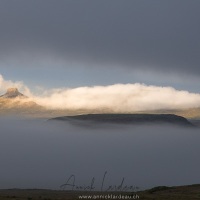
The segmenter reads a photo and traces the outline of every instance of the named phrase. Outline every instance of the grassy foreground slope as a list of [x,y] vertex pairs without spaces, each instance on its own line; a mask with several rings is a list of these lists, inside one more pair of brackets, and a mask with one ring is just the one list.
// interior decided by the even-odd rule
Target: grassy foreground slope
[[[80,195],[87,195],[92,197],[94,195],[97,197],[92,199],[103,199],[98,197],[97,195],[108,195],[106,194],[112,195],[110,194],[117,195],[131,195],[131,193],[121,193],[117,192],[113,193],[108,192],[110,193],[103,192],[105,193],[95,192],[81,192],[67,191],[45,190],[33,189],[32,191],[31,189],[28,190],[12,189],[9,190],[0,190],[0,200],[73,200],[80,199]],[[162,186],[153,188],[149,190],[139,192],[135,193],[132,193],[133,197],[139,196],[139,200],[140,199],[147,200],[195,200],[200,199],[200,183],[199,185],[181,186],[172,187],[168,187]]]

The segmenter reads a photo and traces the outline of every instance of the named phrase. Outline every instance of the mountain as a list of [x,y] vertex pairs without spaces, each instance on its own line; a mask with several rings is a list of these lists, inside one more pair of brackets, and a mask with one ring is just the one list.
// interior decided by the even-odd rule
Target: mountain
[[5,94],[0,96],[2,98],[28,98],[26,96],[19,92],[17,88],[8,88],[6,93]]
[[1,95],[0,98],[0,114],[4,115],[15,115],[19,116],[21,115],[28,116],[34,115],[44,110],[45,109],[41,106],[37,104],[28,97],[23,94],[19,92],[17,88],[8,88],[5,94]]
[[172,114],[89,114],[87,115],[68,116],[62,117],[53,118],[50,120],[64,121],[74,123],[81,123],[81,124],[89,122],[96,123],[106,123],[125,124],[160,124],[167,124],[183,126],[191,127],[195,126],[185,118],[183,117]]

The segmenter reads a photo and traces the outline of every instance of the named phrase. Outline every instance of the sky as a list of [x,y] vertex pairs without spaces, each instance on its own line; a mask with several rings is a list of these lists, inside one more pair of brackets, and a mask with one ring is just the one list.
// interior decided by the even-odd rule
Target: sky
[[[200,0],[194,0],[95,0],[0,0],[0,95],[4,93],[8,87],[16,87],[24,94],[32,98],[38,104],[55,109],[87,109],[105,108],[117,112],[132,112],[144,110],[165,109],[176,109],[200,107],[200,22]],[[68,126],[67,130],[60,130],[61,126],[43,128],[37,124],[30,124],[18,122],[3,121],[0,118],[0,124],[3,131],[0,137],[0,146],[2,150],[2,161],[0,187],[11,188],[21,187],[40,188],[48,187],[53,189],[66,181],[65,177],[76,172],[78,177],[84,175],[82,183],[88,180],[88,175],[92,172],[91,176],[102,174],[107,169],[112,177],[124,176],[129,177],[135,172],[135,183],[148,186],[184,184],[193,184],[199,181],[198,173],[200,164],[199,159],[199,135],[196,135],[196,129],[188,134],[188,130],[181,130],[165,128],[157,129],[146,127],[133,133],[133,129],[125,131],[117,127],[115,133],[103,135],[108,130],[99,130],[94,134],[81,129]],[[119,162],[119,156],[125,164],[122,166]],[[87,154],[88,160],[81,159]],[[127,177],[126,181],[132,182]],[[119,149],[119,141],[122,145]],[[145,169],[149,166],[150,171]],[[163,169],[163,165],[168,167]],[[32,170],[33,165],[36,170]]]
[[20,0],[14,1],[0,0],[0,73],[6,80],[19,81],[23,81],[33,92],[37,88],[43,87],[49,89],[53,88],[91,86],[99,85],[103,86],[115,84],[132,84],[139,83],[149,85],[174,87],[179,90],[184,90],[199,93],[200,59],[199,53],[200,45],[199,37],[200,33],[199,18],[200,1],[173,0],[164,1],[154,0],[149,1],[139,0],[108,0],[95,1],[89,0],[42,0]]

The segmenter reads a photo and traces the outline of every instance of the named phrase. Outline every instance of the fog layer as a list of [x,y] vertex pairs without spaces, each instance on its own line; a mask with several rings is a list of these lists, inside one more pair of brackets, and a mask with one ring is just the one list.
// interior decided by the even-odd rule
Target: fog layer
[[120,185],[123,177],[125,178],[124,185],[128,185],[139,186],[141,189],[153,187],[159,185],[182,185],[199,183],[200,177],[199,173],[200,163],[198,152],[200,151],[200,147],[199,143],[200,139],[199,131],[195,129],[185,129],[166,126],[131,126],[115,125],[84,127],[79,127],[66,123],[62,123],[26,120],[6,119],[0,119],[0,125],[1,129],[0,134],[0,158],[1,162],[0,175],[0,188],[42,188],[59,189],[62,184],[66,183],[67,180],[73,173],[76,177],[76,185],[86,186],[90,185],[93,177],[95,177],[95,181],[94,185],[97,190],[100,189],[104,172],[107,171],[104,187],[105,189],[110,185]]

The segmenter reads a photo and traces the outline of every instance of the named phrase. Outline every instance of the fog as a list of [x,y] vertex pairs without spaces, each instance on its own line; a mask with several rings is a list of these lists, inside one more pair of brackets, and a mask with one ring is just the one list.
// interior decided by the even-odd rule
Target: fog
[[[60,185],[65,184],[67,180],[72,174],[76,177],[75,184],[79,186],[86,186],[91,185],[92,178],[95,177],[94,188],[99,191],[105,171],[107,171],[104,183],[104,190],[110,185],[119,185],[124,177],[124,185],[138,186],[142,189],[162,185],[182,185],[199,183],[200,177],[199,171],[200,165],[199,153],[200,149],[200,135],[198,129],[182,128],[163,126],[139,126],[119,125],[79,126],[66,123],[48,121],[13,119],[0,119],[0,158],[1,162],[0,173],[0,188],[37,188],[60,189]],[[64,189],[71,189],[69,187]]]

